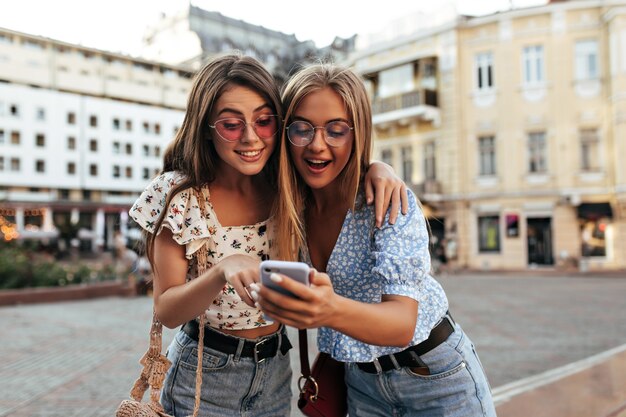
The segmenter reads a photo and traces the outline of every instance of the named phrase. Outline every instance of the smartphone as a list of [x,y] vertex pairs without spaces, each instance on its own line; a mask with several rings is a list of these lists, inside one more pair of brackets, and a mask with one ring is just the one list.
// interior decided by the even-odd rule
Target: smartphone
[[296,297],[293,293],[284,289],[270,279],[270,273],[277,273],[282,274],[308,286],[309,284],[309,273],[310,269],[307,264],[300,262],[295,262],[275,260],[268,260],[261,262],[260,269],[261,283],[266,286],[283,294]]

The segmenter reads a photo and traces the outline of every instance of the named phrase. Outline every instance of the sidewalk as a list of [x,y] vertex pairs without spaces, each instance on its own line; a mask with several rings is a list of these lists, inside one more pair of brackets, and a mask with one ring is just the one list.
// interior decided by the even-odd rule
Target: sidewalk
[[619,347],[587,359],[500,387],[493,391],[499,417],[553,417],[557,416],[578,417],[626,417],[626,344]]
[[[476,345],[494,391],[499,417],[626,417],[626,348],[614,348],[626,346],[626,278],[603,277],[497,276],[463,274],[439,278],[448,294],[453,315]],[[120,401],[126,397],[140,370],[138,361],[147,346],[152,303],[148,297],[126,298],[111,297],[92,300],[0,307],[0,417],[111,417]],[[299,373],[298,348],[291,351],[293,378],[293,417],[301,416],[295,406],[297,377]],[[168,344],[175,332],[166,329],[163,344]],[[310,355],[314,356],[315,336],[309,335]],[[290,339],[297,340],[294,330],[290,329]]]

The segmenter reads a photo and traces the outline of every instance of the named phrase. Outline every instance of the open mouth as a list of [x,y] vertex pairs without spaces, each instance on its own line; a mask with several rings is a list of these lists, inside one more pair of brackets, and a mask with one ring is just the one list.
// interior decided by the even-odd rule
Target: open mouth
[[327,166],[332,161],[315,160],[309,159],[305,159],[306,163],[311,167],[317,169],[321,169]]

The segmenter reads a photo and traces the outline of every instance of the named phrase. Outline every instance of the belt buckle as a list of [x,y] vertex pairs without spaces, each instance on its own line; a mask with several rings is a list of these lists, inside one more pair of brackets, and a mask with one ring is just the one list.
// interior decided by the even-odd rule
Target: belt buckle
[[264,362],[266,358],[263,358],[259,359],[259,355],[260,353],[258,349],[258,348],[264,344],[269,341],[269,338],[265,338],[255,343],[253,350],[253,356],[256,363],[260,363]]

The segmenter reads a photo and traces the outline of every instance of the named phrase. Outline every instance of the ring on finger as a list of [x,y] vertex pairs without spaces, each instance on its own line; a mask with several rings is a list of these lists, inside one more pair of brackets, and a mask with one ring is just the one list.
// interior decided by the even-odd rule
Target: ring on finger
[[244,290],[250,299],[252,299],[252,297],[249,291],[248,290],[249,286],[250,285],[246,286],[245,285]]

